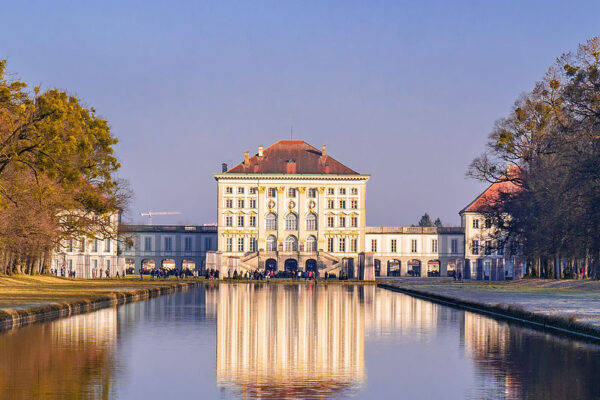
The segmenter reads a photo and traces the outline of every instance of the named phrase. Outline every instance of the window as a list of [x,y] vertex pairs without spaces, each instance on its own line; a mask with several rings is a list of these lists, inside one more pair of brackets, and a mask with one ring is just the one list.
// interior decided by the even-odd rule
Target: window
[[351,194],[353,195],[357,195],[358,193],[358,189],[356,188],[351,188]]
[[353,238],[350,242],[350,251],[353,252],[357,252],[357,239]]
[[377,241],[376,239],[372,239],[371,242],[371,252],[377,252]]
[[225,225],[228,227],[234,226],[233,225],[233,220],[232,216],[226,216],[226,221]]
[[233,192],[233,188],[231,187],[226,187],[225,189],[225,193],[228,194],[232,194]]
[[269,230],[276,230],[277,228],[277,217],[275,214],[271,213],[269,213],[266,217],[266,229]]
[[204,239],[206,240],[204,241],[205,245],[205,250],[211,250],[212,248],[212,239],[209,237]]
[[335,193],[335,192],[334,188],[328,188],[328,195],[334,195]]
[[356,217],[351,217],[351,227],[357,227],[358,225],[358,218]]
[[308,197],[311,198],[316,198],[317,193],[317,189],[315,188],[309,188],[308,191]]
[[294,188],[289,188],[288,191],[288,197],[293,198],[297,197],[296,196],[296,189]]
[[185,237],[184,242],[184,251],[187,252],[191,252],[192,250],[192,238],[190,237]]
[[339,194],[342,195],[346,195],[346,189],[344,188],[340,188],[339,190]]
[[172,251],[172,238],[170,237],[165,237],[164,240],[164,251],[168,251],[168,252]]
[[438,252],[438,240],[436,239],[432,239],[431,242],[431,252],[434,253]]
[[238,194],[244,194],[244,187],[238,187]]
[[356,200],[352,200],[351,203],[351,208],[354,209],[358,209],[358,201]]
[[485,250],[484,248],[485,255],[491,255],[492,251],[492,245],[490,240],[486,240],[485,243]]
[[327,219],[327,226],[331,228],[334,227],[334,218],[333,216],[329,216]]
[[71,238],[68,242],[67,251],[69,252],[73,252],[73,241]]
[[295,236],[291,235],[287,237],[285,241],[285,251],[297,251],[297,239]]
[[93,269],[96,270],[98,269],[98,261],[99,260],[95,259],[92,261]]
[[244,208],[244,200],[242,199],[238,199],[237,205],[238,203],[238,208]]
[[473,219],[473,228],[479,228],[479,219]]
[[285,229],[288,230],[296,230],[298,229],[297,218],[296,214],[292,213],[290,213],[286,216],[285,221]]
[[329,239],[328,237],[328,252],[334,252],[334,239],[330,237]]
[[498,243],[497,250],[497,255],[502,256],[504,256],[504,248],[503,244]]
[[233,250],[233,238],[229,237],[227,238],[226,239],[226,251],[228,252],[232,252]]
[[82,238],[80,241],[80,252],[85,252],[85,247],[86,241],[85,243],[85,238]]
[[339,227],[346,227],[346,218],[342,216],[340,217],[339,218]]
[[[93,252],[98,252],[98,239],[95,238],[93,242]],[[147,238],[145,239],[149,239],[151,238]],[[150,249],[146,251],[152,250]],[[150,246],[149,246],[150,248],[152,247]]]
[[310,213],[307,217],[306,220],[306,230],[312,231],[317,230],[317,217],[314,213]]
[[477,240],[473,240],[472,243],[472,254],[474,255],[478,255],[479,253],[479,241]]
[[339,208],[341,209],[345,209],[346,207],[346,201],[344,200],[340,200],[339,203]]
[[238,239],[238,252],[243,252],[244,250],[244,239],[245,238],[241,237],[239,238]]
[[277,193],[277,189],[272,187],[273,188],[268,188],[267,195],[267,197],[274,198],[275,198]]
[[390,248],[391,252],[397,252],[397,241],[396,239],[392,239],[390,243]]
[[237,222],[237,226],[239,227],[243,227],[244,225],[244,216],[238,216]]
[[340,238],[339,241],[339,246],[338,251],[341,252],[345,252],[346,250],[345,242],[345,238]]
[[276,251],[277,244],[276,237],[273,235],[269,235],[266,239],[266,251]]
[[[145,237],[144,244],[144,251],[152,251],[152,238],[150,237]],[[94,251],[97,251],[97,238],[95,241],[95,246],[94,246],[96,250]]]
[[225,207],[228,208],[232,208],[233,206],[233,201],[232,199],[229,199],[225,200]]
[[73,269],[73,260],[70,259],[68,263],[68,267],[71,272]]
[[317,240],[315,236],[310,235],[307,239],[306,242],[306,251],[313,252],[317,251]]
[[485,221],[485,228],[490,228],[492,227],[492,223],[491,219],[487,218]]
[[411,251],[412,253],[416,253],[417,251],[417,241],[416,239],[412,239],[411,242]]
[[327,203],[327,208],[329,209],[333,209],[334,207],[334,201],[332,200],[328,200]]
[[252,215],[249,218],[249,226],[252,227],[256,227],[256,216]]
[[106,240],[105,238],[105,247],[104,251],[107,252],[111,252],[111,239],[107,238]]
[[112,260],[106,260],[106,269],[110,271],[111,263],[110,261]]
[[256,208],[256,200],[254,199],[250,199],[249,202],[249,207],[252,208]]
[[252,194],[256,194],[258,190],[258,188],[256,187],[253,187],[249,188],[249,193]]
[[253,253],[257,251],[257,239],[255,238],[250,238],[249,241],[249,251]]
[[453,253],[457,253],[458,251],[458,239],[452,239],[451,242],[451,252]]

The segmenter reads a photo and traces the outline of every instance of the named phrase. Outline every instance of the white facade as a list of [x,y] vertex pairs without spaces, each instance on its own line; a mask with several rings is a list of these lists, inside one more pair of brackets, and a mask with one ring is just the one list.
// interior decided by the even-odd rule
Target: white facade
[[[70,272],[75,274],[75,278],[103,278],[108,276],[112,277],[116,276],[117,271],[121,277],[125,269],[124,259],[118,256],[118,249],[117,242],[114,238],[100,237],[93,238],[85,237],[63,241],[54,251],[51,258],[51,269],[54,274],[60,276],[70,276]],[[113,227],[115,234],[117,231],[119,217],[117,213],[110,217],[110,222]]]
[[457,270],[462,268],[464,255],[464,238],[463,229],[456,227],[443,228],[431,227],[366,227],[366,251],[373,253],[375,261],[375,276],[446,276],[453,275]]
[[255,174],[249,175],[225,173],[214,175],[218,183],[218,248],[224,260],[235,259],[237,264],[245,264],[250,268],[263,268],[266,260],[275,260],[278,270],[284,270],[286,260],[295,260],[302,270],[307,260],[314,260],[325,265],[337,262],[343,257],[356,257],[358,252],[364,251],[366,185],[369,175],[271,175]]

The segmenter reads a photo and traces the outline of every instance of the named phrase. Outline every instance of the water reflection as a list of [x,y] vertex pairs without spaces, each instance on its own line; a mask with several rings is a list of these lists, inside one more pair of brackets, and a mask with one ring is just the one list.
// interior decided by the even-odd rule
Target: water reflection
[[478,384],[473,390],[473,397],[484,396],[497,398],[558,399],[600,399],[600,387],[597,383],[596,375],[600,368],[600,351],[599,346],[513,326],[471,313],[464,313],[464,339],[465,351],[475,363],[478,377]]
[[59,398],[106,398],[112,382],[115,362],[114,351],[116,342],[117,312],[114,307],[87,314],[79,315],[68,318],[11,331],[0,336],[0,399]]
[[371,286],[235,284],[222,284],[47,323],[39,324],[0,334],[0,399],[59,398],[87,399],[104,398],[177,398],[181,397],[222,398],[395,398],[400,395],[410,398],[519,399],[600,398],[600,388],[594,376],[600,369],[600,346],[562,338],[431,303]]
[[355,389],[361,385],[365,379],[364,350],[364,326],[365,310],[359,294],[362,288],[350,287],[345,290],[323,286],[234,285],[220,287],[218,293],[217,338],[217,382],[221,385],[238,387],[245,397],[256,398],[309,398],[334,396],[342,391]]

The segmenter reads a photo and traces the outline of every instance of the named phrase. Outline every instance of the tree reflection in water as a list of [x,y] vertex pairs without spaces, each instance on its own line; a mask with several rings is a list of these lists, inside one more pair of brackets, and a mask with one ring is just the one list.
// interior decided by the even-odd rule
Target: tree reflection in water
[[0,399],[61,398],[69,399],[108,398],[112,380],[114,357],[114,349],[116,340],[117,314],[116,308],[108,308],[93,313],[79,315],[43,324],[38,324],[7,332],[0,336]]

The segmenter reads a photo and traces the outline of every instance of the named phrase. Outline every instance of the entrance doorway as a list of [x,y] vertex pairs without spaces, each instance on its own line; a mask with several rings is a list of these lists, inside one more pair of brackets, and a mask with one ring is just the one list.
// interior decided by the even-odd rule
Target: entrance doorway
[[414,259],[407,262],[408,269],[407,274],[410,276],[420,277],[421,275],[421,262],[418,260]]
[[287,259],[285,262],[285,270],[288,271],[297,271],[298,267],[298,263],[296,259]]
[[387,275],[390,276],[400,276],[401,266],[401,261],[396,259],[394,259],[388,261],[388,268]]
[[308,273],[308,271],[317,272],[317,261],[313,259],[307,259],[305,265],[305,269]]
[[430,260],[429,262],[428,260],[427,271],[427,276],[430,277],[439,277],[440,275],[440,261],[438,260]]
[[273,272],[277,271],[277,262],[276,260],[271,258],[272,259],[267,259],[265,263],[265,270],[268,271],[273,271]]

